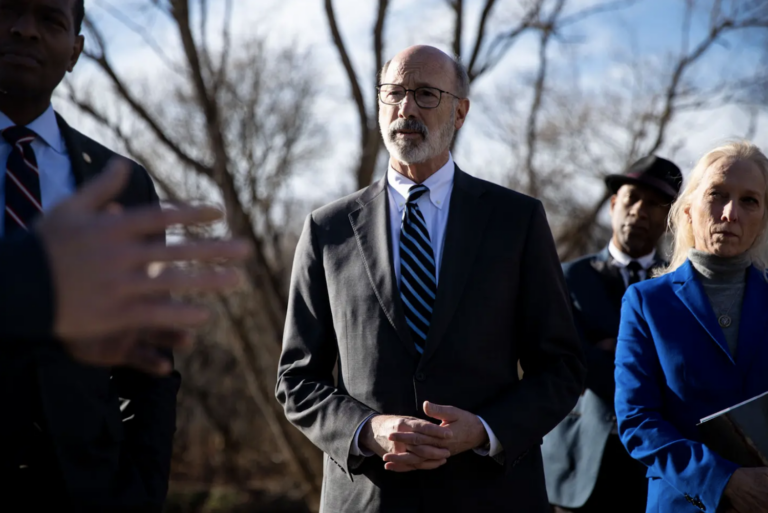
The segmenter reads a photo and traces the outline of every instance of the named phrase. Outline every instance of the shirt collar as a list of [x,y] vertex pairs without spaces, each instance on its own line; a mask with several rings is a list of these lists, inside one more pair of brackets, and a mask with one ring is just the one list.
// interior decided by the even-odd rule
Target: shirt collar
[[[429,199],[436,208],[442,209],[446,204],[455,173],[455,165],[451,155],[449,152],[449,159],[445,165],[423,182],[423,185],[429,188]],[[387,181],[389,186],[401,196],[403,200],[407,199],[408,191],[415,183],[415,182],[396,171],[390,166],[387,173]],[[397,202],[398,210],[402,211],[405,205],[404,201],[398,201]]]
[[652,266],[655,260],[656,253],[655,249],[650,253],[642,257],[635,259],[624,253],[614,244],[613,239],[609,244],[609,252],[614,260],[614,265],[621,267],[625,267],[634,260],[638,262],[643,269],[647,270]]
[[[39,138],[60,154],[64,154],[64,145],[53,107],[50,104],[47,110],[40,116],[29,124],[26,127],[35,132]],[[5,113],[0,112],[0,131],[15,125]]]

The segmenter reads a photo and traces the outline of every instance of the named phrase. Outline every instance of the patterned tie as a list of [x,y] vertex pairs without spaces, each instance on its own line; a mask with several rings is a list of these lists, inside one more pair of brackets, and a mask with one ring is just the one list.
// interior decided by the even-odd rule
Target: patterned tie
[[640,272],[643,268],[639,262],[632,260],[627,266],[629,277],[628,282],[628,286],[641,281]]
[[5,196],[4,233],[6,237],[19,229],[27,230],[32,220],[42,213],[39,171],[37,165],[37,161],[31,144],[37,135],[26,127],[15,126],[2,130],[2,137],[13,147],[7,161],[5,180]]
[[431,242],[424,217],[416,202],[423,195],[430,190],[424,185],[415,185],[410,188],[403,213],[400,240],[401,283],[400,288],[401,298],[404,304],[405,316],[418,352],[423,353],[432,315],[437,285],[435,260]]

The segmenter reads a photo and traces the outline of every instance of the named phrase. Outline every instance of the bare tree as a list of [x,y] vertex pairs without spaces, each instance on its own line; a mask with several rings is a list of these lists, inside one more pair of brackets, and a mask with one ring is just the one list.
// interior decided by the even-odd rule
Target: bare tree
[[[226,230],[251,241],[256,253],[244,266],[250,282],[248,293],[237,298],[219,297],[219,308],[228,324],[228,359],[238,362],[242,390],[264,422],[265,432],[255,435],[278,449],[290,475],[302,490],[307,504],[314,510],[319,503],[322,466],[319,450],[288,423],[273,396],[286,307],[286,286],[293,232],[285,229],[288,201],[283,199],[286,186],[302,166],[317,155],[325,141],[311,114],[310,103],[317,90],[309,55],[287,47],[276,52],[257,38],[234,44],[231,27],[234,8],[232,0],[223,1],[224,20],[220,29],[207,25],[213,6],[203,0],[134,0],[130,3],[104,0],[98,4],[134,31],[168,68],[145,87],[123,77],[113,63],[105,35],[94,20],[86,19],[89,44],[84,56],[98,67],[100,79],[107,81],[115,96],[106,102],[90,96],[87,87],[70,83],[65,92],[68,101],[109,130],[131,155],[145,165],[167,200],[221,200],[226,211]],[[221,420],[221,405],[211,399],[210,383],[193,374],[185,379],[186,398],[197,402],[231,454],[238,452],[241,442]],[[175,31],[181,58],[171,58],[137,19],[136,12],[169,24]],[[231,479],[238,479],[236,466],[222,470]],[[208,39],[213,32],[219,34],[216,46]]]

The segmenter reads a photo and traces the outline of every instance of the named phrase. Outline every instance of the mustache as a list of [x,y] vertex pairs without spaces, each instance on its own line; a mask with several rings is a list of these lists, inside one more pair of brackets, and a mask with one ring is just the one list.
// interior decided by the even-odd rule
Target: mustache
[[390,136],[394,137],[397,132],[405,130],[419,133],[426,139],[429,132],[427,126],[415,119],[398,119],[390,124],[389,129]]

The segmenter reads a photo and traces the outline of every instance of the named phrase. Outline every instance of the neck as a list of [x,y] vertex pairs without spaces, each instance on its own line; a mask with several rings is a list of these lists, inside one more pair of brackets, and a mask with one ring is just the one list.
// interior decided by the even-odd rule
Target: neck
[[446,151],[422,163],[409,164],[399,161],[393,157],[390,158],[390,166],[398,173],[410,179],[414,182],[418,184],[422,183],[444,166],[449,161],[449,150]]
[[655,248],[652,246],[648,248],[644,247],[638,249],[634,249],[628,248],[619,241],[615,234],[612,239],[613,243],[616,247],[620,251],[626,255],[633,259],[638,259],[643,257],[652,253]]
[[51,96],[36,98],[14,96],[7,94],[0,94],[0,112],[3,112],[16,126],[26,126],[42,115],[50,106]]
[[745,275],[745,270],[751,266],[751,258],[745,253],[730,257],[724,257],[691,248],[688,253],[688,257],[694,267],[700,274],[706,278],[714,280],[726,280],[743,279]]

